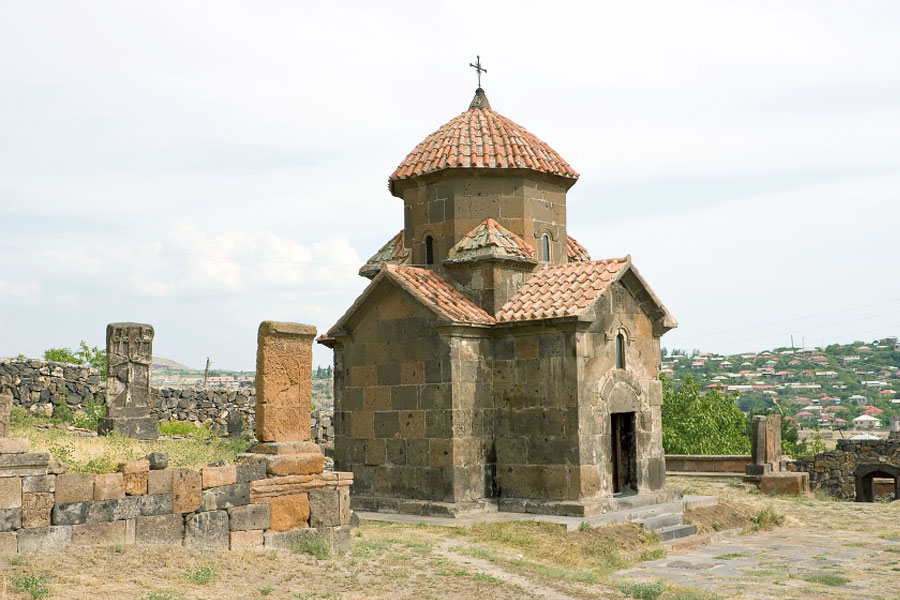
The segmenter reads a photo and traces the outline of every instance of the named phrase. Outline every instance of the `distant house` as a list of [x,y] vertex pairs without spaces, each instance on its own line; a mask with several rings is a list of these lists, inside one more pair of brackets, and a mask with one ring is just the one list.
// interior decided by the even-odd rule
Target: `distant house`
[[724,368],[733,366],[733,363],[729,361],[726,360],[722,362],[721,361],[720,366]]
[[813,418],[816,416],[814,413],[806,411],[802,411],[795,414],[795,418],[798,419]]
[[861,429],[872,429],[879,425],[880,425],[880,420],[872,416],[864,414],[852,419],[854,426]]
[[881,409],[876,407],[871,407],[865,410],[864,410],[862,414],[875,416],[876,415],[883,414],[884,410]]
[[847,398],[847,401],[851,403],[855,403],[859,405],[865,404],[868,400],[865,396],[854,394]]
[[888,383],[884,381],[872,380],[867,381],[860,381],[861,386],[865,389],[878,389],[882,388],[887,387]]
[[821,372],[816,372],[815,375],[816,377],[829,378],[829,379],[837,377],[837,373],[833,371],[823,371]]

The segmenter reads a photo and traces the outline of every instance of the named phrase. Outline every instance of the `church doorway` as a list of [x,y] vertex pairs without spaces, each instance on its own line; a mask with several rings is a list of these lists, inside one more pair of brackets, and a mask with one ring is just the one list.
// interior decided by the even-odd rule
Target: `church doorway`
[[637,493],[637,484],[636,435],[635,428],[636,418],[635,412],[611,413],[611,424],[613,492],[620,495],[631,495]]
[[862,465],[855,470],[856,502],[894,501],[900,498],[900,469],[887,465],[880,464],[876,465]]

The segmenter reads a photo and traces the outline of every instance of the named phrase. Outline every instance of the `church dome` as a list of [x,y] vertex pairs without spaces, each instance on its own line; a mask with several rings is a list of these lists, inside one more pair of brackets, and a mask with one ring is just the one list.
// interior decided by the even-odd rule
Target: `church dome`
[[406,157],[389,178],[390,191],[395,194],[397,182],[452,168],[467,169],[522,169],[535,171],[574,180],[578,179],[578,173],[551,147],[521,126],[492,110],[483,90],[478,88],[468,110],[452,119],[422,141]]

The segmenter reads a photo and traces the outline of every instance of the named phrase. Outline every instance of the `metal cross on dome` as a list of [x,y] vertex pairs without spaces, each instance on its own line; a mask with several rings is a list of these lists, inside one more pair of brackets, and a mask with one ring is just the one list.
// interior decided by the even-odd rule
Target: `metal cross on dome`
[[481,80],[480,82],[481,72],[485,73],[488,71],[480,65],[480,56],[476,55],[476,63],[470,63],[469,66],[475,68],[477,72],[478,82],[478,88],[481,88]]

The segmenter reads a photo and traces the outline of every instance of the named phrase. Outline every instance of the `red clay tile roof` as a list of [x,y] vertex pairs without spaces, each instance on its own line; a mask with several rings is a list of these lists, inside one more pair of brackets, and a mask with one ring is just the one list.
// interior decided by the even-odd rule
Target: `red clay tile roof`
[[590,261],[590,255],[584,246],[583,246],[572,237],[567,235],[567,248],[568,262],[573,262]]
[[528,244],[517,235],[500,225],[492,219],[488,218],[471,231],[456,244],[451,251],[450,256],[454,259],[462,259],[484,255],[487,252],[494,255],[498,254],[522,258],[535,258],[536,254],[534,248]]
[[630,257],[602,260],[578,262],[547,266],[535,273],[515,295],[497,312],[497,322],[523,321],[562,317],[577,316],[605,292],[630,263]]
[[380,269],[382,263],[401,264],[405,263],[408,259],[410,255],[410,251],[403,246],[403,230],[393,237],[368,260],[359,270],[360,275],[371,278],[375,276]]
[[390,264],[386,264],[385,269],[385,274],[439,315],[453,322],[490,325],[496,320],[489,314],[469,300],[461,293],[436,273],[426,269]]
[[578,173],[557,153],[545,143],[521,126],[490,109],[489,105],[483,108],[471,108],[452,119],[422,141],[401,163],[388,180],[393,192],[393,182],[419,176],[449,168],[513,168],[528,169],[572,179],[578,179]]

